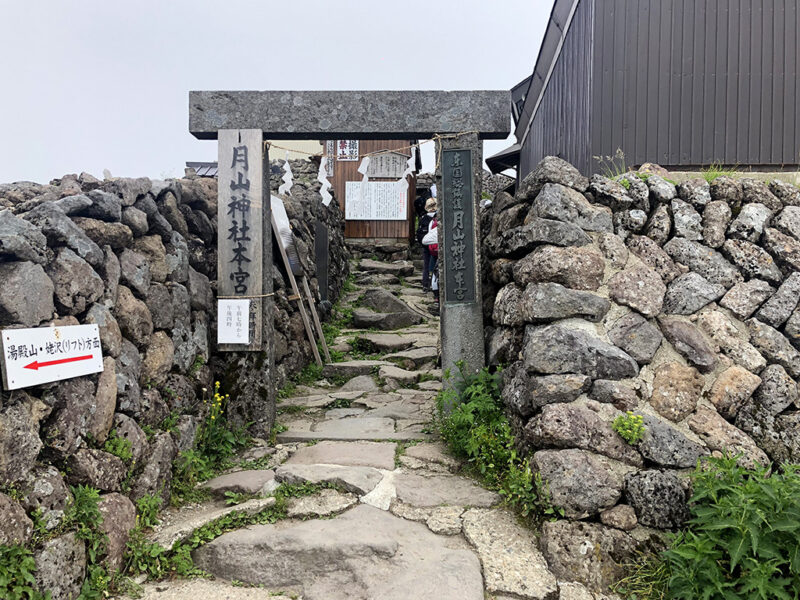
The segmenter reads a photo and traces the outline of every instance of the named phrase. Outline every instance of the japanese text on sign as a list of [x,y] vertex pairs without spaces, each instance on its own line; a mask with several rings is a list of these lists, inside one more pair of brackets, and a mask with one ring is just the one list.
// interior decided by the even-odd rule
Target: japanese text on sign
[[339,161],[357,161],[359,158],[359,140],[337,140],[337,148],[336,159]]
[[367,182],[365,193],[361,195],[361,186],[365,184],[360,181],[347,181],[345,185],[345,219],[350,220],[406,220],[408,212],[408,196],[406,192],[398,190],[395,182]]
[[246,299],[244,300],[218,300],[218,344],[249,344],[249,331],[250,301]]
[[231,166],[233,177],[230,181],[231,196],[227,207],[231,225],[228,229],[228,238],[233,244],[229,262],[236,264],[236,270],[229,275],[234,284],[234,295],[246,295],[249,288],[250,270],[248,264],[252,262],[249,256],[251,238],[249,234],[250,228],[249,223],[251,203],[249,195],[250,181],[247,177],[249,168],[248,149],[246,145],[233,147],[233,156]]
[[445,302],[459,303],[475,301],[474,227],[474,222],[471,150],[443,150],[442,163],[443,210],[442,217],[444,237]]
[[104,371],[99,330],[97,324],[87,325],[6,330],[0,332],[2,343],[1,365],[6,389],[12,390]]
[[219,142],[218,205],[217,211],[218,225],[218,294],[220,298],[240,299],[250,299],[249,331],[247,344],[221,348],[224,351],[241,350],[253,351],[260,350],[262,345],[263,281],[263,230],[265,213],[263,187],[263,135],[261,130],[219,130],[218,135]]

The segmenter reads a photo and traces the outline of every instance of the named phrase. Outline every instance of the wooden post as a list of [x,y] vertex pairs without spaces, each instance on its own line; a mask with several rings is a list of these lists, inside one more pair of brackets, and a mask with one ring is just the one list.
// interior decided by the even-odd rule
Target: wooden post
[[249,344],[218,344],[218,351],[262,351],[265,297],[264,274],[269,280],[267,287],[271,289],[271,270],[265,270],[265,241],[271,241],[270,231],[264,232],[264,219],[269,217],[269,208],[264,201],[264,168],[262,158],[262,132],[258,129],[220,130],[218,134],[218,286],[218,298],[241,298],[250,300],[249,321]]

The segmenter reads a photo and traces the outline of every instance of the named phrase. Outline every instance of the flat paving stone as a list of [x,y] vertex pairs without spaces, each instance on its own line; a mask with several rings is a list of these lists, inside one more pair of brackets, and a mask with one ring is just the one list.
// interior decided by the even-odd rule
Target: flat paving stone
[[252,494],[260,494],[275,478],[275,474],[274,470],[243,470],[222,475],[214,478],[202,484],[201,487],[207,489],[217,496],[223,497],[226,492],[230,492]]
[[[347,400],[353,401],[365,395],[368,390],[354,390],[352,391],[340,389],[339,391],[328,394],[328,397],[332,399]],[[369,380],[374,382],[370,376]],[[351,381],[358,379],[358,377]],[[377,386],[374,388],[377,389]]]
[[368,392],[380,389],[371,375],[361,375],[351,379],[340,388],[339,393],[360,392]]
[[397,444],[389,442],[345,442],[323,441],[313,445],[299,448],[284,464],[331,464],[345,466],[363,466],[390,470],[394,468],[394,458]]
[[413,274],[414,270],[413,264],[407,261],[398,261],[389,263],[367,259],[362,259],[359,264],[358,270],[363,272],[374,273],[389,274],[397,276],[408,276]]
[[297,522],[286,521],[273,525],[262,525],[227,533],[192,553],[196,565],[218,577],[275,588],[301,585],[304,600],[418,600],[426,597],[441,600],[484,600],[484,589],[479,560],[471,550],[451,548],[450,539],[433,534],[424,525],[403,519],[371,506],[360,505],[332,519]]
[[392,363],[376,360],[353,360],[335,363],[329,363],[323,367],[323,377],[340,377],[351,378],[371,374],[382,366],[391,366]]
[[419,405],[414,404],[406,401],[401,400],[383,405],[367,413],[371,417],[382,417],[394,419],[425,419],[428,415],[422,415]]
[[386,351],[393,352],[407,349],[413,346],[416,341],[415,337],[389,333],[366,333],[357,337],[368,341],[377,351]]
[[442,388],[442,384],[441,381],[432,380],[428,380],[419,383],[418,386],[420,390],[439,392]]
[[465,478],[451,475],[434,475],[428,477],[412,473],[403,473],[394,478],[398,501],[417,507],[456,506],[489,507],[495,505],[500,501],[500,496],[493,492],[486,490],[470,480]]
[[556,578],[548,569],[546,561],[537,548],[536,537],[532,531],[519,525],[515,517],[506,511],[497,509],[491,510],[472,508],[462,516],[464,534],[468,541],[477,551],[482,562],[486,589],[491,593],[512,594],[516,597],[532,600],[548,600],[558,597],[558,586]]
[[448,468],[453,469],[460,467],[459,461],[447,454],[443,444],[439,443],[422,443],[405,448],[405,455],[425,462],[439,464]]
[[199,579],[184,580],[176,579],[170,581],[145,584],[142,588],[142,595],[137,597],[142,600],[291,600],[298,596],[282,594],[289,590],[272,591],[265,589],[253,587],[245,587],[219,580]]
[[379,470],[369,467],[364,467],[329,465],[284,464],[276,469],[276,480],[282,483],[294,484],[307,482],[312,483],[321,483],[325,482],[338,485],[347,491],[362,495],[369,493],[381,480],[383,476]]
[[398,502],[391,507],[392,513],[403,518],[420,522],[425,522],[429,529],[434,533],[445,535],[456,535],[462,532],[462,523],[461,516],[465,509],[459,506],[446,506],[427,508],[418,508]]
[[395,429],[393,420],[389,418],[376,418],[365,417],[361,418],[338,419],[323,421],[316,424],[312,430],[316,433],[341,434],[351,434],[364,435],[392,433]]
[[357,416],[363,414],[366,410],[363,408],[336,408],[325,411],[325,415],[326,419],[338,419]]
[[319,493],[314,495],[296,498],[290,498],[287,507],[287,515],[291,518],[316,518],[323,517],[342,512],[358,503],[358,498],[355,494],[349,493],[344,493],[331,489],[323,489]]
[[327,394],[325,395],[301,396],[281,399],[277,406],[278,411],[285,407],[294,407],[317,408],[324,407],[331,402],[331,398]]
[[389,364],[386,366],[381,366],[379,372],[379,377],[383,379],[390,379],[396,381],[401,384],[411,384],[416,383],[419,379],[420,373],[416,371],[408,371],[397,366]]
[[416,369],[427,363],[434,362],[438,359],[438,351],[436,347],[423,347],[397,352],[384,356],[384,360],[396,362],[407,369]]
[[250,500],[238,505],[221,507],[217,505],[202,505],[188,506],[176,511],[167,512],[162,515],[162,521],[150,538],[153,541],[169,549],[177,542],[187,540],[196,529],[230,513],[241,511],[251,515],[255,514],[275,504],[275,497],[270,497]]
[[383,441],[411,441],[416,440],[423,441],[427,441],[434,438],[429,434],[413,432],[398,431],[383,433],[371,433],[367,434],[336,432],[332,433],[309,431],[311,432],[296,431],[288,430],[277,435],[277,441],[281,443],[296,443],[325,440],[338,441],[353,441],[360,440]]

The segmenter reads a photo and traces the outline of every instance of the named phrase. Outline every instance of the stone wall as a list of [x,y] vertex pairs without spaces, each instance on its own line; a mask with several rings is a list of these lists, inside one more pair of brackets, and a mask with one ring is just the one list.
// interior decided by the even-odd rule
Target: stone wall
[[[595,588],[616,571],[585,573],[576,549],[584,541],[599,547],[600,564],[611,565],[610,557],[628,552],[641,531],[673,529],[683,524],[688,514],[688,475],[701,457],[727,452],[740,455],[741,464],[800,462],[800,404],[796,381],[800,374],[800,189],[785,183],[719,177],[710,184],[700,178],[673,185],[657,167],[647,174],[627,173],[616,181],[597,175],[588,180],[562,160],[548,156],[522,183],[516,197],[500,192],[481,216],[487,356],[492,365],[505,364],[503,395],[519,445],[548,483],[552,498],[569,520],[544,525],[542,545],[549,562],[579,575]],[[615,418],[628,410],[642,416],[646,430],[640,443],[628,444],[611,427]]]
[[[173,462],[179,453],[192,447],[216,379],[230,382],[232,420],[252,424],[254,435],[267,436],[274,420],[274,391],[312,358],[295,301],[289,303],[280,265],[274,271],[276,373],[264,369],[262,353],[215,353],[216,223],[216,180],[197,177],[163,181],[118,178],[101,181],[85,173],[65,176],[46,185],[24,182],[0,186],[0,329],[95,323],[100,329],[105,364],[103,373],[0,394],[0,503],[4,516],[0,531],[0,544],[26,543],[32,536],[32,514],[39,509],[48,529],[58,528],[70,499],[69,485],[86,484],[102,491],[101,508],[114,514],[113,524],[124,538],[136,522],[132,501],[150,493],[169,501]],[[292,163],[298,178],[286,207],[295,230],[301,263],[319,300],[313,260],[315,218],[328,225],[330,242],[329,298],[337,298],[347,275],[347,255],[343,240],[343,219],[337,203],[322,207],[318,183],[309,183],[306,172],[316,168]],[[59,599],[80,588],[85,563],[83,542],[66,533],[35,549],[41,585]],[[131,442],[132,466],[102,449],[111,431]],[[64,575],[46,565],[67,561],[76,568]],[[169,431],[160,429],[169,415],[175,415]]]

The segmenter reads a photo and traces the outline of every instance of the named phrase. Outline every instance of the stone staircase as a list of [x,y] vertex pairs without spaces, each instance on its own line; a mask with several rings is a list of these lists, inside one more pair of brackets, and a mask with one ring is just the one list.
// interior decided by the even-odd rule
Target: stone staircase
[[[540,553],[534,534],[501,506],[501,497],[459,473],[461,466],[432,434],[436,395],[441,388],[441,372],[437,367],[438,318],[428,312],[432,298],[422,294],[419,277],[406,276],[401,285],[390,265],[374,265],[359,276],[362,288],[350,295],[354,301],[380,276],[382,289],[390,291],[415,314],[426,315],[424,321],[392,331],[345,330],[333,348],[345,354],[345,361],[326,365],[322,379],[278,403],[278,421],[286,430],[278,434],[275,448],[256,449],[267,469],[232,471],[204,484],[220,498],[226,491],[266,496],[232,508],[257,511],[279,484],[331,484],[314,495],[288,499],[286,520],[228,532],[194,551],[195,564],[215,577],[216,581],[183,581],[145,585],[145,600],[193,600],[200,597],[236,600],[296,598],[307,600],[483,600],[490,597],[499,600],[600,600],[578,584],[559,584]],[[218,500],[205,506],[188,507],[167,516],[155,538],[167,542],[180,539],[222,509]]]

